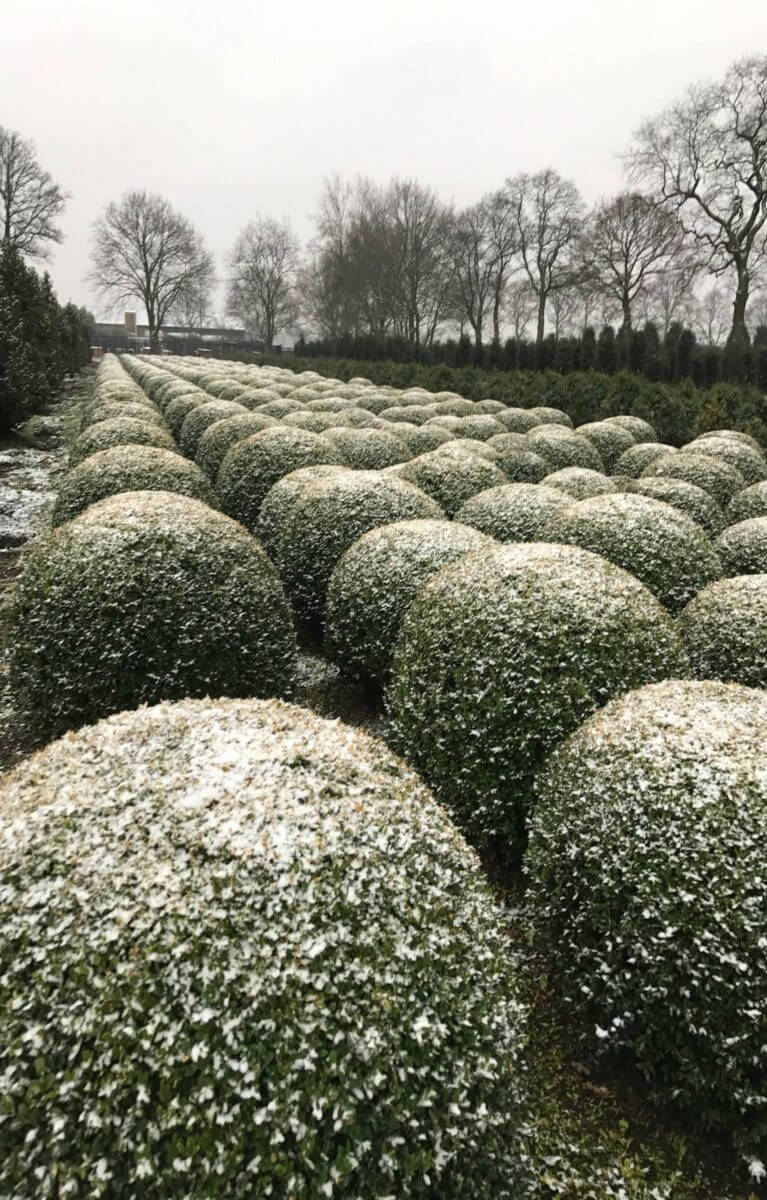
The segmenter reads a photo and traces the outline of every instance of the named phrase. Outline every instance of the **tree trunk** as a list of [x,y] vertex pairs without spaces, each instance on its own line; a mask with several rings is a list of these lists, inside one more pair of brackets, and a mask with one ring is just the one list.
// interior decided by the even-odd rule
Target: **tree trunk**
[[536,345],[540,345],[544,338],[545,322],[546,296],[542,291],[539,296],[538,305],[537,330],[536,337]]
[[737,265],[738,280],[736,293],[733,304],[733,319],[731,331],[728,338],[728,343],[739,342],[748,343],[748,336],[745,319],[747,303],[748,304],[750,279],[746,268]]
[[494,295],[493,312],[493,341],[500,344],[500,311],[502,296],[502,288],[497,288]]
[[626,333],[631,333],[632,329],[631,304],[628,294],[624,292],[622,298],[622,304],[623,318],[622,331]]

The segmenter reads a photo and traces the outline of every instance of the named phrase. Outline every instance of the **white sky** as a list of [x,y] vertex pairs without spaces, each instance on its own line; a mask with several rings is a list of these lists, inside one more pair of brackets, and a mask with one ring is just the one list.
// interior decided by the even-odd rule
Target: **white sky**
[[61,302],[95,303],[86,281],[91,224],[107,203],[132,187],[160,191],[204,233],[223,273],[223,261],[241,227],[258,212],[289,219],[302,241],[312,234],[312,215],[326,175],[415,176],[461,206],[470,203],[517,171],[553,166],[575,180],[589,203],[622,187],[620,157],[638,123],[673,100],[691,81],[722,74],[732,59],[767,49],[767,8],[762,0],[643,0],[539,0],[535,3],[443,0],[296,0],[268,5],[257,0],[160,0],[123,4],[92,0],[2,0],[0,15],[0,123],[35,141],[41,163],[72,195],[63,219],[65,239],[49,266]]

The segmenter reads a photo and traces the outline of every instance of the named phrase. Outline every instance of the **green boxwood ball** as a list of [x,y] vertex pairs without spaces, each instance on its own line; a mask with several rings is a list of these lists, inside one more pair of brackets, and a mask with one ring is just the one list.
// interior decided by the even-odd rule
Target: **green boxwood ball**
[[561,508],[566,508],[572,501],[570,496],[550,486],[522,483],[513,483],[487,489],[470,498],[457,510],[456,519],[502,542],[531,542],[540,540],[551,516]]
[[321,621],[324,614],[327,590],[334,568],[345,551],[363,534],[374,528],[397,521],[421,518],[438,519],[444,515],[438,504],[417,487],[395,476],[376,471],[355,471],[346,469],[316,479],[312,485],[298,494],[291,510],[287,511],[278,539],[277,566],[286,591],[299,622],[311,625]]
[[126,401],[106,400],[84,407],[81,417],[80,426],[80,432],[105,420],[128,418],[152,423],[164,427],[165,422],[159,410],[148,402],[144,404],[132,401]]
[[441,568],[468,553],[493,544],[491,540],[476,530],[456,522],[433,520],[410,520],[397,522],[374,529],[360,537],[346,552],[335,567],[328,590],[325,627],[325,649],[346,677],[356,682],[382,684],[388,675],[393,647],[403,616],[425,582]]
[[547,461],[551,471],[574,466],[604,473],[604,464],[597,448],[587,438],[564,426],[550,424],[536,427],[527,435],[528,447]]
[[460,423],[456,430],[457,436],[461,438],[469,438],[485,442],[490,438],[507,432],[506,428],[491,414],[476,413],[472,415],[460,418]]
[[701,588],[722,574],[722,565],[712,543],[698,524],[670,504],[638,494],[617,493],[598,496],[575,503],[552,514],[544,531],[548,540],[578,546],[598,554],[633,574],[671,611],[676,611],[689,601]]
[[447,441],[439,447],[440,451],[452,452],[462,456],[468,453],[473,453],[492,462],[497,462],[498,453],[488,442],[466,437],[456,438]]
[[719,460],[730,464],[742,475],[747,485],[767,481],[767,460],[762,452],[723,434],[722,436],[697,439],[685,448],[700,453],[709,454]]
[[168,450],[179,450],[169,431],[151,420],[122,417],[101,421],[85,430],[71,445],[69,453],[69,467],[73,468],[95,453],[117,446],[128,445],[138,445],[153,446]]
[[730,526],[720,535],[715,544],[723,565],[723,573],[728,576],[767,573],[767,516],[747,519]]
[[494,452],[496,465],[502,470],[509,481],[535,483],[541,481],[550,470],[547,460],[530,449],[525,435],[517,433],[504,433],[491,438],[484,444]]
[[614,464],[613,473],[626,475],[638,479],[649,465],[659,459],[677,452],[675,447],[663,443],[651,442],[640,442],[628,448],[622,453]]
[[749,446],[760,453],[764,454],[764,448],[757,439],[741,431],[729,429],[717,429],[704,432],[698,436],[697,441],[701,441],[708,438],[718,438],[725,437]]
[[436,404],[435,411],[436,415],[449,415],[459,417],[471,416],[477,412],[477,407],[475,403],[465,398],[455,398],[442,401]]
[[722,509],[710,493],[695,485],[681,480],[657,476],[631,480],[631,488],[623,488],[670,504],[697,522],[710,537],[716,537],[726,525],[726,519]]
[[391,469],[401,478],[410,482],[428,494],[444,511],[447,516],[452,518],[461,506],[469,497],[490,487],[497,486],[506,482],[506,476],[494,463],[470,451],[460,454],[442,448],[423,454],[402,465]]
[[539,423],[561,425],[572,430],[573,426],[572,419],[563,411],[557,408],[543,405],[539,405],[526,410],[537,419]]
[[509,432],[524,434],[537,426],[551,422],[527,410],[516,407],[508,407],[496,415],[496,420]]
[[213,400],[192,410],[184,420],[178,438],[180,450],[188,457],[194,459],[201,438],[206,430],[215,423],[226,418],[245,414],[249,411],[243,406],[233,401],[219,400]]
[[470,555],[443,569],[424,586],[403,619],[394,653],[387,699],[393,743],[432,785],[457,822],[476,843],[500,846],[503,855],[518,859],[524,844],[525,819],[534,777],[548,751],[612,696],[651,681],[687,674],[686,658],[672,620],[643,584],[599,556],[574,547],[535,543],[506,545]]
[[343,455],[326,437],[306,431],[279,426],[251,436],[238,443],[228,451],[220,467],[216,482],[217,493],[223,510],[253,532],[257,531],[259,510],[270,488],[282,477],[302,467],[322,465],[339,465],[343,463]]
[[452,434],[448,430],[429,424],[421,426],[411,425],[404,423],[398,423],[390,427],[392,433],[406,446],[410,457],[415,457],[437,449],[441,446],[453,440]]
[[410,457],[410,453],[402,440],[386,430],[365,428],[330,428],[327,433],[328,440],[337,446],[347,464],[353,468],[363,470],[381,469],[407,461]]
[[750,574],[718,580],[705,588],[681,611],[679,625],[694,676],[700,679],[716,679],[726,682],[734,682],[753,687],[767,688],[767,574]]
[[541,481],[546,485],[565,493],[575,499],[581,499],[616,491],[616,487],[611,478],[599,472],[584,468],[570,467],[546,475]]
[[617,425],[626,430],[632,435],[637,443],[653,442],[657,436],[655,429],[649,422],[632,415],[619,414],[605,418],[606,423]]
[[208,481],[199,468],[178,453],[149,446],[128,445],[115,447],[92,455],[62,477],[51,520],[54,527],[72,519],[90,505],[118,493],[129,491],[154,491],[171,492],[193,498],[215,507],[216,501]]
[[731,525],[756,517],[767,516],[767,482],[761,482],[750,486],[735,494],[730,501],[725,512],[726,522]]
[[0,787],[3,820],[0,829],[0,1069],[4,1082],[0,1192],[20,1200],[56,1195],[235,1198],[284,1195],[309,1200],[336,1195],[454,1200],[514,1200],[528,1189],[521,1134],[526,1117],[523,1056],[525,1012],[519,1000],[504,914],[489,892],[476,857],[419,780],[380,743],[344,725],[277,701],[188,700],[120,714],[54,744],[6,776]]
[[767,781],[763,750],[767,737],[767,696],[763,691],[719,683],[674,681],[643,688],[618,700],[593,717],[553,754],[538,781],[527,862],[530,881],[528,900],[537,941],[569,1006],[581,1017],[588,1042],[603,1053],[630,1054],[662,1099],[687,1104],[703,1124],[751,1125],[763,1139],[767,1129],[763,1059],[767,1033],[764,846],[767,839]]
[[596,447],[604,464],[605,469],[608,473],[612,472],[621,456],[637,442],[633,434],[617,424],[606,421],[597,421],[584,424],[577,427],[576,432],[585,437]]
[[661,457],[650,463],[642,473],[642,477],[662,477],[679,479],[700,487],[711,495],[724,508],[731,498],[745,487],[745,481],[739,471],[729,464],[711,455],[684,449],[684,450]]
[[278,425],[278,420],[260,413],[246,411],[215,421],[205,429],[198,443],[195,458],[198,465],[211,480],[215,481],[221,465],[229,450],[240,441],[263,430]]
[[186,417],[194,410],[211,402],[210,397],[204,392],[200,391],[195,393],[181,395],[174,398],[165,410],[165,419],[174,437],[178,438]]
[[295,636],[289,607],[275,570],[261,548],[241,527],[199,501],[166,491],[124,492],[97,503],[33,544],[10,604],[10,681],[19,707],[37,737],[48,738],[109,713],[159,699],[198,695],[270,695],[282,693],[291,681],[295,654]]
[[281,540],[283,530],[299,498],[319,480],[330,478],[347,468],[337,465],[324,464],[295,470],[284,476],[273,485],[262,502],[257,519],[255,533],[262,546],[273,561],[278,561]]

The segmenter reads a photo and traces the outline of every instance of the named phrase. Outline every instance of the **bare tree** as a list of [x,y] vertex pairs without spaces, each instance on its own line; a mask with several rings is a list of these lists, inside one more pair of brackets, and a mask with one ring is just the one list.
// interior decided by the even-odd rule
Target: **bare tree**
[[160,330],[168,315],[183,296],[196,288],[210,288],[214,277],[213,261],[202,237],[185,217],[175,211],[166,199],[145,191],[134,191],[126,194],[120,202],[111,202],[95,224],[90,279],[104,296],[115,304],[136,299],[142,303],[146,311],[152,350],[158,350]]
[[453,220],[452,212],[442,204],[435,192],[413,180],[394,179],[386,190],[385,209],[388,228],[388,264],[389,302],[391,306],[394,331],[408,341],[416,351],[433,341],[440,324],[448,315],[454,269],[450,252],[450,231]]
[[476,346],[481,348],[485,321],[489,314],[494,299],[495,265],[495,248],[493,244],[488,205],[483,201],[458,213],[452,232],[452,240],[455,274],[455,289],[459,319],[468,321],[473,331]]
[[503,316],[513,330],[513,336],[518,341],[525,337],[529,324],[537,309],[537,303],[536,296],[526,276],[514,280],[509,283],[505,291],[503,305]]
[[622,313],[622,327],[629,332],[632,327],[632,306],[636,300],[658,276],[666,272],[684,251],[682,229],[674,214],[651,199],[635,192],[624,192],[608,202],[603,202],[592,215],[581,245],[581,254],[585,270],[603,293],[616,301]]
[[227,300],[227,311],[241,321],[247,330],[264,341],[267,349],[272,349],[276,333],[294,324],[298,311],[296,289],[299,254],[298,242],[288,225],[267,217],[259,217],[247,225],[238,237],[230,259],[231,272]]
[[666,337],[673,323],[689,326],[692,322],[695,309],[693,285],[700,268],[698,261],[690,255],[679,257],[665,272],[658,274],[638,298],[637,305],[643,323],[650,322],[656,325],[662,337]]
[[582,226],[584,204],[574,183],[563,178],[551,167],[533,175],[523,173],[506,181],[505,194],[511,211],[523,266],[537,299],[537,318],[536,343],[542,342],[545,329],[546,307],[553,293],[573,284],[577,271],[574,252]]
[[693,327],[706,346],[720,346],[723,342],[731,325],[732,299],[731,291],[717,283],[696,299],[691,314]]
[[486,208],[490,242],[493,258],[492,285],[492,303],[493,341],[499,343],[504,296],[509,279],[519,267],[514,268],[514,260],[519,248],[514,215],[505,193],[502,189],[485,197],[484,203]]
[[556,340],[572,331],[573,325],[576,321],[580,305],[579,296],[574,288],[563,288],[552,291],[549,302],[550,322],[552,326],[552,331]]
[[721,82],[700,84],[689,88],[684,98],[640,128],[627,158],[631,176],[658,194],[669,207],[675,210],[685,231],[716,276],[732,271],[736,281],[730,338],[746,339],[746,313],[755,261],[764,254],[764,233],[767,220],[767,55],[736,60]]
[[168,317],[177,324],[183,327],[189,336],[199,332],[203,327],[211,321],[212,315],[211,307],[213,278],[192,283],[184,290],[169,310]]
[[50,243],[61,243],[63,235],[56,223],[65,206],[68,196],[37,161],[34,142],[22,140],[20,133],[0,127],[0,225],[3,241],[12,243],[22,254],[45,259],[50,255]]

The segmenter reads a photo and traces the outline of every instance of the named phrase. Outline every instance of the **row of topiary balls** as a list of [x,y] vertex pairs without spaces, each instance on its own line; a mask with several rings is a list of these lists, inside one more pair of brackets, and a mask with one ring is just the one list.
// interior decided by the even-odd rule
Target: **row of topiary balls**
[[[393,742],[416,765],[475,844],[518,854],[526,842],[531,801],[537,792],[528,859],[539,939],[557,965],[568,1000],[595,1020],[605,1047],[628,1047],[660,1087],[702,1107],[710,1118],[764,1114],[754,1074],[754,1047],[766,1028],[761,983],[764,892],[753,884],[753,851],[764,832],[765,789],[756,751],[765,729],[762,694],[710,684],[660,684],[619,701],[572,734],[588,715],[619,693],[689,673],[684,651],[671,618],[641,584],[609,561],[607,549],[545,544],[499,546],[480,528],[440,519],[440,510],[396,512],[402,494],[435,505],[405,480],[322,463],[287,476],[264,496],[255,524],[304,620],[321,618],[325,591],[330,589],[325,636],[347,670],[387,682]],[[179,565],[160,505],[174,513],[176,500],[125,497],[127,517],[113,520],[121,556],[127,543],[149,567],[128,592],[133,605],[107,604],[114,625],[93,639],[92,654],[108,648],[126,613],[135,644],[117,643],[105,674],[136,658],[135,635],[142,623],[142,597],[158,595],[167,604],[167,580],[152,590],[159,554],[177,581]],[[169,657],[189,657],[203,596],[191,594],[169,645]],[[218,540],[221,517],[211,512],[212,524],[194,530],[195,552],[205,545],[223,565],[232,550]],[[653,878],[686,880],[685,921],[674,927],[668,913],[680,914],[678,889],[653,888]],[[569,837],[559,837],[569,780],[578,780],[578,813],[565,823]],[[701,950],[681,958],[667,930],[677,928]],[[722,863],[710,823],[733,826]],[[241,632],[220,612],[222,636],[203,666],[216,661],[218,645]],[[197,525],[198,517],[180,500],[177,527]],[[620,819],[625,834],[605,845],[604,831]],[[227,590],[214,594],[211,613],[232,602]],[[252,556],[239,576],[240,589],[251,579]],[[593,767],[591,774],[572,766],[582,753]],[[669,544],[665,510],[658,546]],[[655,536],[646,521],[634,541]],[[616,724],[622,754],[606,734]],[[211,571],[203,552],[193,570]],[[641,846],[632,841],[633,827],[644,830]],[[561,743],[561,749],[544,770],[547,753]],[[392,670],[389,653],[401,624]],[[213,692],[218,681],[209,674],[203,685]],[[631,529],[622,495],[620,518]],[[717,961],[716,987],[710,981],[711,962]],[[277,605],[271,592],[258,605]],[[149,524],[148,539],[132,541]]]

